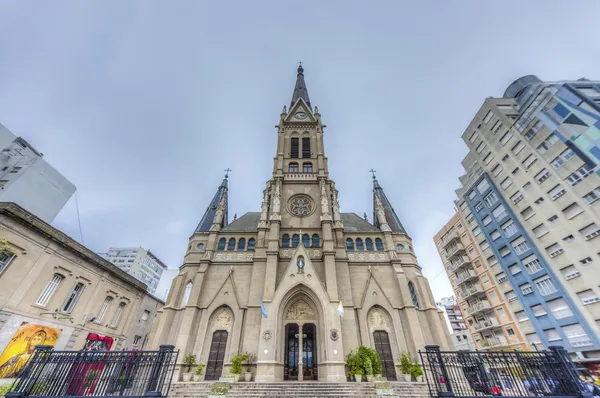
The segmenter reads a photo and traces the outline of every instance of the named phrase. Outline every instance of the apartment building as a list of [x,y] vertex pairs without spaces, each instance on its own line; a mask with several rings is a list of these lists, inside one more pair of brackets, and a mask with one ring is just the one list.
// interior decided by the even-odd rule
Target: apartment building
[[100,255],[124,271],[133,276],[147,285],[149,293],[155,295],[158,286],[163,273],[168,267],[156,256],[152,252],[141,247],[111,247],[108,252]]
[[[481,250],[491,274],[513,313],[528,344],[535,346],[562,345],[580,360],[592,360],[600,357],[600,267],[600,169],[600,82],[585,80],[544,83],[535,76],[525,76],[509,86],[502,98],[487,98],[462,136],[470,151],[463,163],[465,169],[456,203],[470,233]],[[469,300],[468,309],[478,305]]]
[[446,320],[454,346],[456,350],[472,350],[476,349],[471,336],[469,332],[463,315],[455,297],[454,296],[441,298],[440,302],[436,302],[437,307],[444,311],[444,317]]
[[[467,330],[474,344],[474,348],[484,350],[521,349],[526,348],[523,334],[520,330],[514,315],[510,310],[486,259],[481,254],[481,249],[475,241],[466,221],[462,217],[458,211],[439,232],[433,237],[457,298],[456,307],[462,314],[465,323],[455,325]],[[456,348],[460,350],[461,341],[455,341]]]

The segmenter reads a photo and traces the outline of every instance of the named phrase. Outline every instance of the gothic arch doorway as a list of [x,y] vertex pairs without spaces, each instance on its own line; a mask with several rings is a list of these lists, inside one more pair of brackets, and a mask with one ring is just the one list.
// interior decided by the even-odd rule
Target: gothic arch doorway
[[397,380],[396,371],[393,356],[394,358],[394,351],[390,342],[390,333],[393,336],[394,331],[390,316],[385,310],[377,306],[369,312],[368,319],[369,326],[372,333],[373,344],[380,358],[382,366],[382,375],[391,381]]
[[312,306],[307,303],[304,299],[298,299],[289,306],[285,312],[284,321],[285,328],[284,329],[284,380],[318,380],[317,339],[316,313]]

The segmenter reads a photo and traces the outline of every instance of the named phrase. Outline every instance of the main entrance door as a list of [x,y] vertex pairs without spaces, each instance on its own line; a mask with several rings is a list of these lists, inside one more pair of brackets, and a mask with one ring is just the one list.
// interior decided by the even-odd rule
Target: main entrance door
[[[316,328],[314,324],[304,324],[300,327],[297,323],[288,323],[285,329],[285,347],[284,380],[318,380],[318,373],[316,349]],[[300,372],[299,361],[302,355],[302,378],[299,377]],[[300,328],[303,332],[300,336]]]
[[210,349],[209,357],[206,368],[205,380],[217,380],[220,378],[222,371],[227,341],[228,332],[223,330],[219,330],[214,332]]
[[393,381],[397,380],[396,375],[392,352],[389,340],[388,333],[384,331],[375,331],[374,336],[375,348],[380,357],[382,365],[382,375],[387,378],[387,380]]

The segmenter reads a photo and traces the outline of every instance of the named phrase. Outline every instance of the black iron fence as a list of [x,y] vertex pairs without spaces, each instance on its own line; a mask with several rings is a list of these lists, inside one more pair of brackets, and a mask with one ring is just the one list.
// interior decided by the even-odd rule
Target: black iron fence
[[38,346],[7,397],[23,397],[27,396],[44,397],[66,396],[75,397],[93,396],[104,397],[113,396],[136,397],[167,397],[178,355],[173,346],[160,346],[159,351],[53,351],[51,346]]
[[580,380],[578,371],[567,352],[561,347],[552,347],[548,350],[535,352],[521,351],[482,352],[478,351],[456,351],[450,352],[440,351],[439,346],[426,346],[426,352],[419,351],[431,397],[454,397],[461,398],[502,396],[527,398],[532,397],[592,397],[588,389]]

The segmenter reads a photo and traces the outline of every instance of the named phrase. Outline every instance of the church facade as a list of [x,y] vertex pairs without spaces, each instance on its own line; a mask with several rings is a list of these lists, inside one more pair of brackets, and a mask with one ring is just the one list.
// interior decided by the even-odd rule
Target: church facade
[[231,357],[240,351],[257,354],[255,377],[257,382],[300,380],[346,381],[345,356],[362,345],[376,348],[382,360],[384,376],[395,381],[397,376],[396,364],[400,353],[406,350],[414,355],[427,344],[436,344],[447,350],[451,345],[442,312],[436,307],[428,281],[422,274],[411,241],[378,181],[373,176],[373,223],[353,213],[340,213],[337,188],[329,175],[323,137],[323,126],[318,108],[311,104],[305,82],[303,69],[300,65],[289,111],[284,107],[278,124],[277,145],[272,177],[267,183],[259,212],[248,213],[228,223],[228,181],[226,176],[190,239],[183,263],[154,326],[151,338],[151,345],[174,344],[180,351],[180,363],[187,354],[195,354],[198,361],[206,364],[205,379],[214,380],[228,373]]

